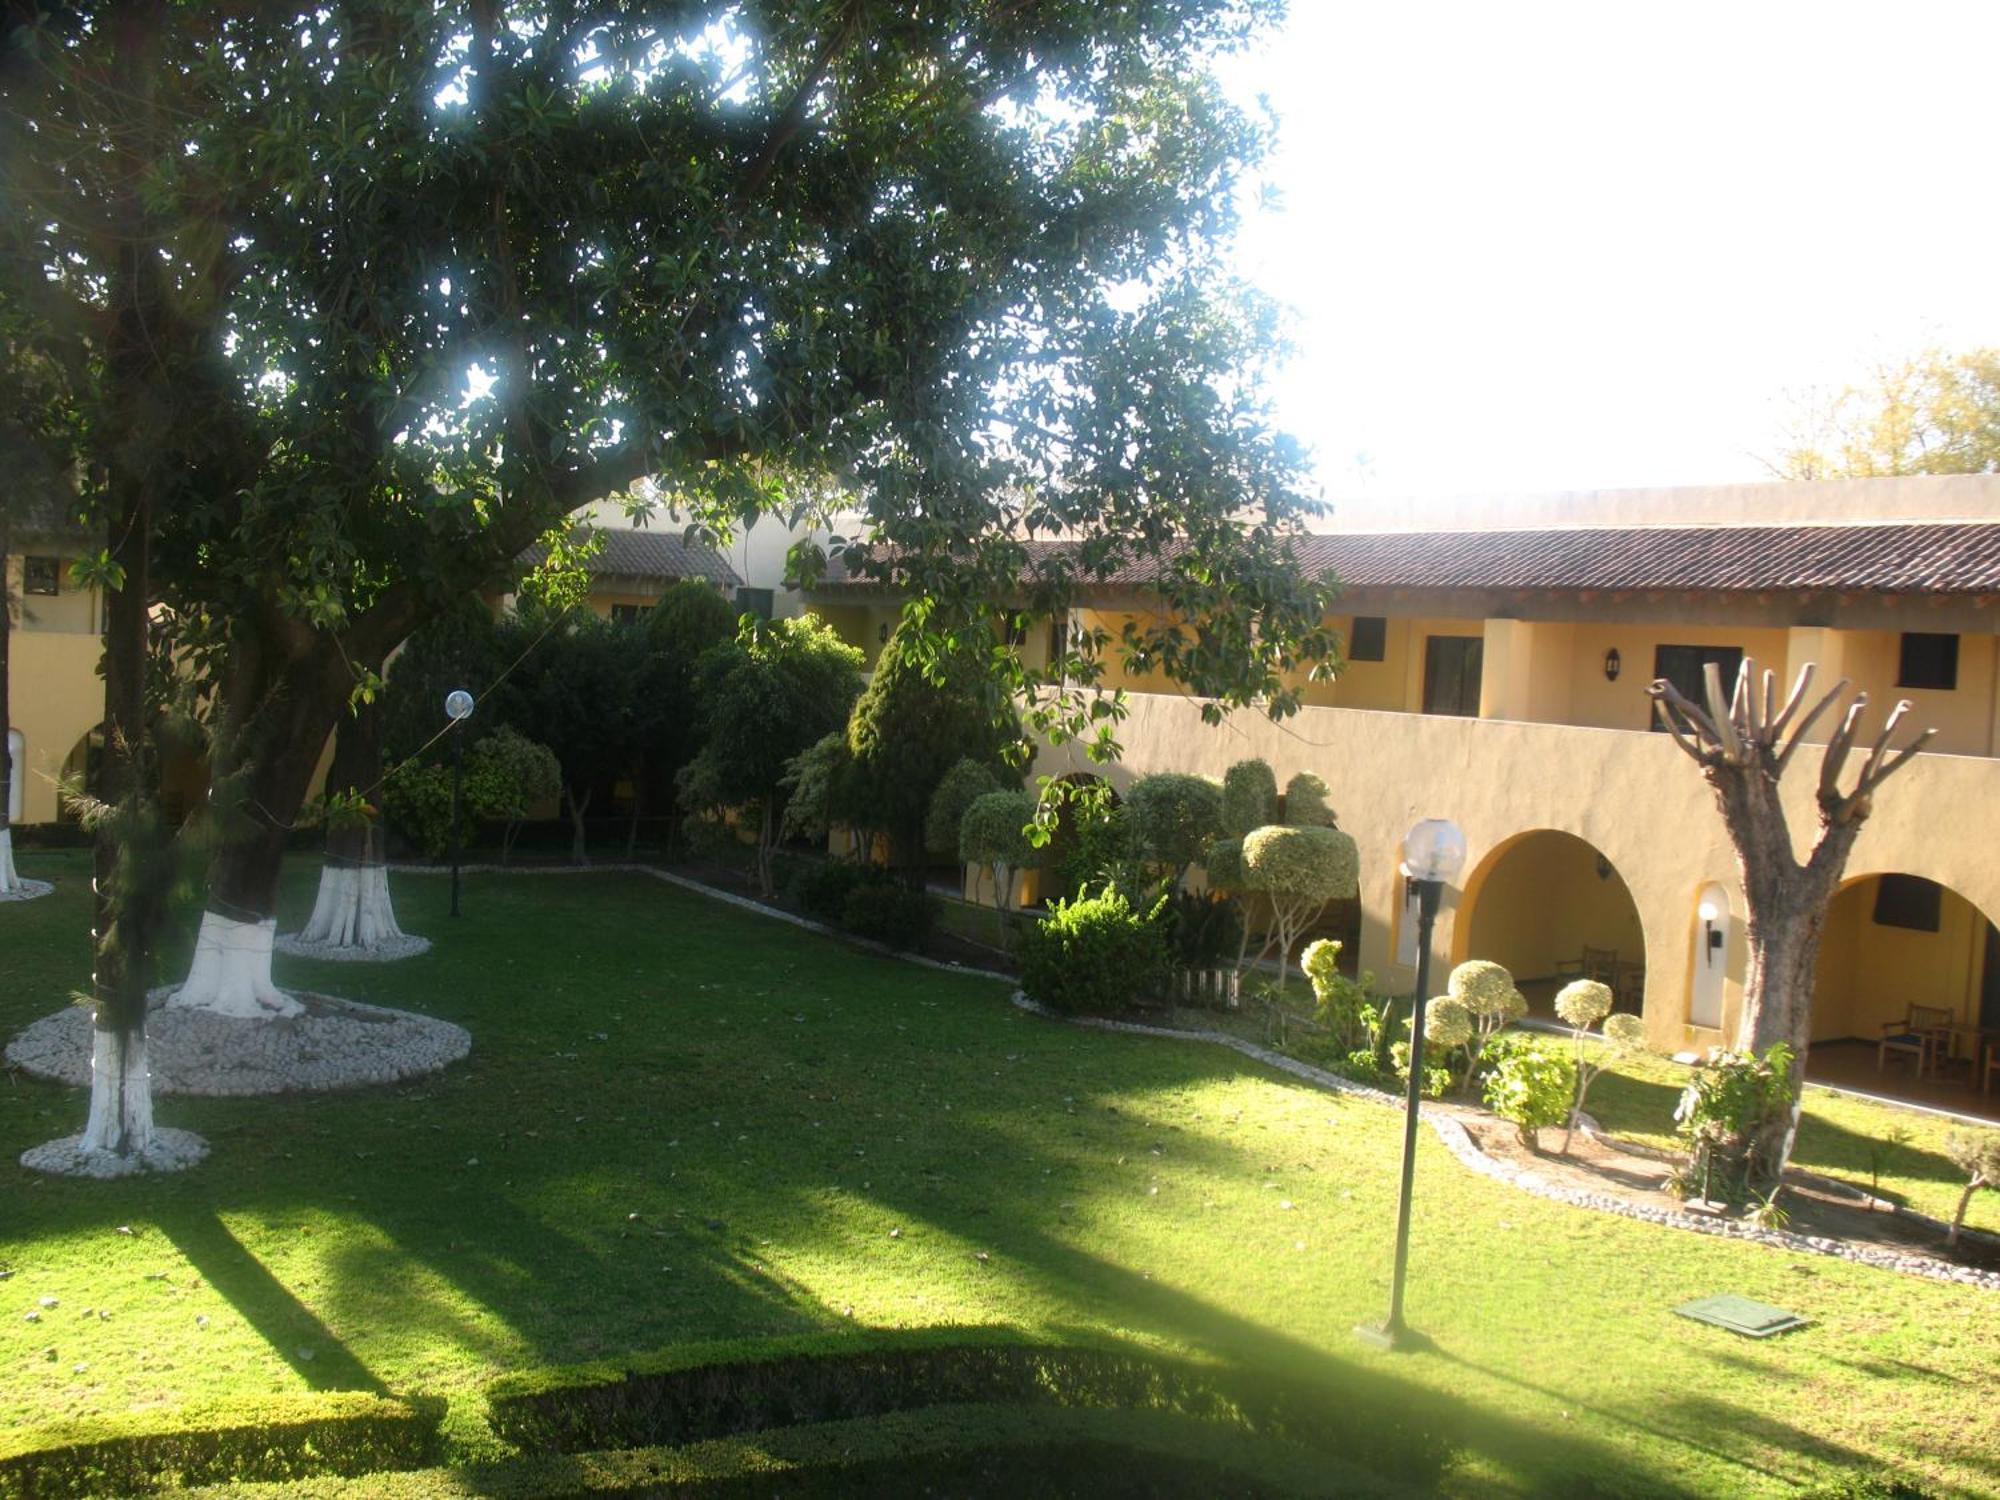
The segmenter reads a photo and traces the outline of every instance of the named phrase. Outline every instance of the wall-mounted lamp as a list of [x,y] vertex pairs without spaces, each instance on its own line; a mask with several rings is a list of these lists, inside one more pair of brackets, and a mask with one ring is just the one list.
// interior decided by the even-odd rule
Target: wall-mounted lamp
[[1595,869],[1597,876],[1600,880],[1608,881],[1614,873],[1614,868],[1611,862],[1603,854],[1598,853],[1595,860]]
[[878,641],[883,644],[887,643],[890,637],[891,631],[891,627],[887,622],[883,622],[878,629]]
[[1724,934],[1714,925],[1720,913],[1713,901],[1704,900],[1699,904],[1698,913],[1703,923],[1704,937],[1704,964],[1713,965],[1715,952],[1724,946]]
[[1621,674],[1622,668],[1622,658],[1619,651],[1615,647],[1610,649],[1605,653],[1603,665],[1604,673],[1607,680],[1615,682]]

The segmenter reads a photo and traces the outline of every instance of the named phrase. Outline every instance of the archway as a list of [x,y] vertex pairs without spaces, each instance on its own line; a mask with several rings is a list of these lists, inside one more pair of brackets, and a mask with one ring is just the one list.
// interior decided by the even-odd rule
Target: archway
[[1638,910],[1625,882],[1608,859],[1587,841],[1563,831],[1544,829],[1520,834],[1496,847],[1466,881],[1454,930],[1453,962],[1479,957],[1498,962],[1511,972],[1535,1014],[1553,1015],[1553,994],[1567,981],[1580,976],[1600,979],[1613,987],[1618,1010],[1638,1013],[1644,1005],[1645,937]]
[[1690,961],[1690,987],[1687,1023],[1696,1028],[1721,1029],[1723,1022],[1731,937],[1735,922],[1730,896],[1725,886],[1713,881],[1702,886],[1697,898]]
[[[1829,1082],[1844,1082],[1959,1108],[1976,1099],[1987,1047],[2000,1043],[2000,935],[1989,915],[1949,886],[1909,872],[1882,871],[1851,877],[1829,903],[1815,987],[1809,1074]],[[1932,1067],[1920,1069],[1918,1056],[1900,1052],[1884,1057],[1879,1045],[1885,1033],[1900,1031],[1917,1006],[1937,1013],[1956,1029],[1942,1043]]]

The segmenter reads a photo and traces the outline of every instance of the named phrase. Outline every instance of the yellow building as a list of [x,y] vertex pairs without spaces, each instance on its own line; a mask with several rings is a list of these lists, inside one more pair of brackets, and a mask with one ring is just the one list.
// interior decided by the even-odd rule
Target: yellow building
[[[1280,724],[1242,712],[1217,729],[1201,724],[1201,704],[1161,680],[1106,674],[1132,694],[1114,784],[1160,769],[1219,776],[1236,760],[1259,756],[1284,780],[1301,769],[1320,774],[1363,856],[1359,962],[1394,993],[1414,982],[1414,917],[1397,870],[1401,836],[1419,817],[1450,817],[1468,834],[1469,864],[1436,924],[1436,962],[1485,957],[1504,963],[1540,1003],[1587,957],[1615,977],[1624,1008],[1642,1009],[1653,1045],[1675,1051],[1734,1039],[1744,965],[1741,886],[1717,809],[1696,767],[1651,722],[1647,684],[1661,676],[1697,693],[1707,661],[1731,678],[1744,654],[1789,681],[1810,660],[1826,685],[1848,676],[1881,713],[1905,696],[1938,738],[1884,790],[1829,916],[1814,1040],[1861,1040],[1851,1059],[1873,1072],[1875,1038],[1914,1003],[1945,1006],[1966,1026],[2000,1027],[2000,715],[2000,475],[1626,492],[1495,503],[1415,529],[1318,535],[1306,555],[1339,579],[1346,665],[1335,681],[1307,685],[1305,710]],[[832,585],[814,606],[865,649],[893,613],[894,601],[858,585]],[[1155,607],[1137,587],[1087,596],[1074,623],[1111,632]],[[1815,758],[1808,748],[1787,780],[1795,836],[1813,837]],[[1042,750],[1038,772],[1096,772],[1073,746]]]

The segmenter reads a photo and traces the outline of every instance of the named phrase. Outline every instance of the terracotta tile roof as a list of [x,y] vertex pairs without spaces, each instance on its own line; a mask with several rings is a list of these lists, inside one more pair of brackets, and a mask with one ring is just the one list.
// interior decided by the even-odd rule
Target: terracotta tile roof
[[[1857,592],[2000,595],[2000,522],[1900,522],[1876,524],[1581,528],[1315,535],[1302,539],[1301,554],[1309,566],[1331,571],[1347,589],[1582,591],[1674,591],[1780,593]],[[1107,586],[1142,587],[1157,575],[1157,563],[1141,559],[1118,568],[1102,582]],[[870,587],[869,581],[835,566],[828,586]],[[1069,543],[1027,543],[1031,564]]]
[[[603,527],[601,548],[588,564],[591,576],[674,580],[686,578],[703,579],[729,590],[743,582],[721,553],[706,545],[688,542],[679,535],[657,531]],[[520,562],[529,567],[540,562],[545,551],[538,545],[521,554]]]

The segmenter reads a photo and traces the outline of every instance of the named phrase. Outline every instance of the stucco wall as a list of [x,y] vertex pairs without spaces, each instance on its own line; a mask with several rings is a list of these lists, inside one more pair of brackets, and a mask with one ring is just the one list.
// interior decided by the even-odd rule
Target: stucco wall
[[103,686],[95,671],[102,644],[96,634],[22,630],[10,637],[10,724],[23,735],[23,824],[55,821],[57,814],[57,781],[72,750],[103,717]]
[[[1501,844],[1528,829],[1557,829],[1582,838],[1608,858],[1630,889],[1646,938],[1648,1032],[1656,1047],[1708,1044],[1733,1033],[1740,1004],[1741,924],[1733,924],[1721,1032],[1685,1026],[1696,947],[1698,893],[1709,880],[1722,884],[1740,915],[1742,892],[1719,816],[1698,770],[1665,736],[1639,732],[1351,710],[1309,709],[1281,724],[1247,713],[1207,728],[1192,700],[1135,695],[1119,732],[1126,754],[1107,774],[1121,789],[1140,773],[1173,768],[1218,777],[1236,760],[1253,756],[1269,760],[1281,781],[1310,768],[1328,780],[1344,828],[1356,837],[1361,853],[1361,962],[1395,990],[1407,990],[1415,975],[1394,962],[1400,840],[1420,816],[1450,816],[1468,834],[1470,872]],[[1856,848],[1851,874],[1898,871],[1926,876],[1951,888],[1988,914],[2000,915],[2000,848],[1985,817],[1967,813],[2000,805],[2000,761],[1926,754],[1890,782]],[[1818,754],[1807,748],[1787,778],[1788,805],[1802,856],[1815,828],[1812,801]],[[1457,892],[1450,892],[1440,916],[1434,947],[1441,963],[1460,951]],[[1080,750],[1067,746],[1042,750],[1036,770],[1050,774],[1089,769]]]

